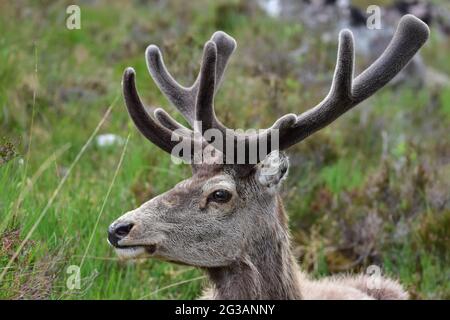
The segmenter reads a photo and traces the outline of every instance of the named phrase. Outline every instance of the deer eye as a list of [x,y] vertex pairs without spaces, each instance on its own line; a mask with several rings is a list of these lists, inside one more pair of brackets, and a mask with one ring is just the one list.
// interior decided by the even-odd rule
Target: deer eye
[[209,198],[212,202],[213,201],[220,203],[225,203],[229,201],[231,199],[232,195],[229,191],[223,189],[219,189],[210,194]]

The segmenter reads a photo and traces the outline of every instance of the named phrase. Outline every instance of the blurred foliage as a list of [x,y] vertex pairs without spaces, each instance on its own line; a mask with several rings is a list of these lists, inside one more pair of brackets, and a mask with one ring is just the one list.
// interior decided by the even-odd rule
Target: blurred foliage
[[[144,60],[145,47],[151,43],[158,44],[171,71],[182,84],[192,83],[198,71],[203,43],[219,28],[236,37],[238,47],[216,100],[218,115],[228,126],[237,128],[266,127],[285,112],[299,113],[313,106],[327,94],[335,60],[336,42],[324,43],[319,36],[306,31],[301,21],[285,21],[267,16],[254,1],[121,1],[91,0],[77,1],[81,8],[82,30],[69,30],[65,27],[66,7],[74,1],[18,1],[0,1],[0,116],[1,158],[9,160],[0,162],[0,273],[38,218],[61,179],[111,103],[115,101],[113,109],[100,131],[124,137],[132,133],[123,164],[96,230],[95,224],[123,147],[104,148],[92,143],[82,157],[41,222],[0,284],[0,298],[102,299],[149,298],[195,298],[200,292],[202,281],[197,279],[202,274],[196,269],[150,260],[131,264],[118,262],[105,240],[107,225],[121,214],[169,188],[190,174],[190,167],[173,165],[168,156],[140,136],[130,122],[121,98],[121,74],[126,66],[134,66],[141,98],[155,106],[163,106],[182,122],[149,77]],[[450,298],[449,238],[450,222],[450,141],[447,136],[450,125],[450,88],[423,87],[419,90],[406,85],[386,88],[335,123],[289,151],[291,162],[290,176],[283,191],[290,216],[295,250],[301,266],[316,276],[339,272],[363,272],[369,264],[379,264],[388,275],[399,278],[416,298]],[[436,36],[432,28],[432,38],[422,52],[426,65],[450,75],[449,40]],[[82,290],[67,290],[67,266],[79,265],[85,252],[86,259],[81,270]],[[67,144],[70,148],[45,167],[46,159]],[[308,52],[296,56],[291,54],[306,40],[309,44]],[[92,233],[94,237],[89,252],[85,251]],[[302,76],[311,75],[311,81],[302,81]]]

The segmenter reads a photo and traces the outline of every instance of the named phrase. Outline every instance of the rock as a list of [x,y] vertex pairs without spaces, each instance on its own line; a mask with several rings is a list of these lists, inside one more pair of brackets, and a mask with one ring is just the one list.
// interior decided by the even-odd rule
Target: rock
[[105,134],[102,134],[95,137],[96,145],[102,148],[106,147],[115,146],[122,146],[124,143],[124,139],[121,137],[117,135],[109,133]]

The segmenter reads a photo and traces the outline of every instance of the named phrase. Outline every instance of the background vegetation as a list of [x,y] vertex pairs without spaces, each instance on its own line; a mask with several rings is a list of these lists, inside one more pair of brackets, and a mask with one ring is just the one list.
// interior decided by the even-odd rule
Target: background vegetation
[[[136,68],[138,87],[144,100],[153,106],[163,106],[181,121],[180,117],[159,92],[145,68],[144,51],[149,43],[159,44],[172,73],[184,84],[192,83],[197,73],[203,44],[219,28],[236,37],[238,47],[216,100],[219,117],[232,128],[265,127],[282,114],[289,112],[299,113],[315,105],[327,93],[335,60],[336,42],[322,43],[320,36],[306,31],[301,21],[287,21],[267,16],[255,3],[241,1],[80,1],[82,30],[69,30],[65,27],[66,7],[73,1],[1,1],[0,6],[0,271],[0,299],[149,299],[196,298],[204,280],[199,270],[156,261],[119,262],[106,241],[106,229],[114,219],[190,175],[190,167],[173,165],[169,157],[142,137],[129,121],[121,95],[121,76],[125,66]],[[365,272],[367,265],[376,264],[386,273],[401,280],[415,298],[450,298],[449,236],[450,224],[450,87],[423,86],[419,89],[407,84],[388,87],[329,127],[289,151],[291,158],[290,176],[283,191],[290,218],[295,251],[301,266],[316,276],[340,272]],[[422,51],[426,66],[450,75],[449,39],[438,36],[433,29],[431,40]],[[69,290],[66,285],[69,265],[81,266],[81,289]],[[293,57],[291,53],[307,40],[310,45],[308,52]],[[113,143],[106,146],[97,138],[103,134],[113,134]],[[299,81],[308,71],[314,81]]]

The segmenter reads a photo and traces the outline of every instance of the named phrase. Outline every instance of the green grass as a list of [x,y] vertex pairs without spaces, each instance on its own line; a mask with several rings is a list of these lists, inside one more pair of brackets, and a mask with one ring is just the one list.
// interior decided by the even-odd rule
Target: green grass
[[[316,74],[322,85],[298,82],[298,70],[327,70],[334,64],[334,56],[324,54],[335,50],[335,44],[324,45],[307,32],[300,23],[270,19],[243,1],[182,3],[177,1],[162,5],[117,1],[82,5],[82,30],[69,31],[65,27],[65,2],[36,1],[21,7],[13,2],[0,4],[0,61],[0,157],[0,273],[5,272],[0,284],[0,298],[97,299],[191,299],[198,296],[205,281],[198,269],[151,260],[132,263],[119,262],[106,241],[106,229],[114,219],[190,176],[190,167],[171,164],[170,157],[141,137],[128,118],[121,96],[121,75],[126,65],[136,68],[138,88],[144,101],[155,106],[163,106],[181,121],[151,80],[145,67],[144,50],[150,42],[160,45],[171,72],[185,85],[194,80],[199,64],[203,44],[217,28],[232,33],[239,45],[216,100],[219,116],[231,127],[265,127],[283,113],[302,111],[314,105],[326,92],[330,74]],[[291,225],[300,265],[317,276],[341,271],[350,272],[363,271],[369,264],[380,264],[386,274],[399,278],[417,298],[449,298],[449,184],[450,178],[448,129],[450,125],[449,89],[424,88],[419,92],[406,86],[395,90],[385,89],[331,126],[289,151],[291,158],[290,176],[283,191],[291,221]],[[450,72],[450,61],[438,53],[450,44],[434,37],[422,53],[433,68]],[[111,109],[98,133],[114,133],[129,143],[105,148],[97,146],[94,140],[79,154],[111,105]],[[82,264],[80,290],[68,290],[69,266]],[[311,37],[312,51],[287,64],[289,52]],[[366,219],[375,215],[380,222],[376,228]],[[377,238],[361,236],[375,231]],[[5,269],[17,252],[17,258]],[[367,257],[362,253],[370,246]],[[66,173],[67,179],[58,189]]]

